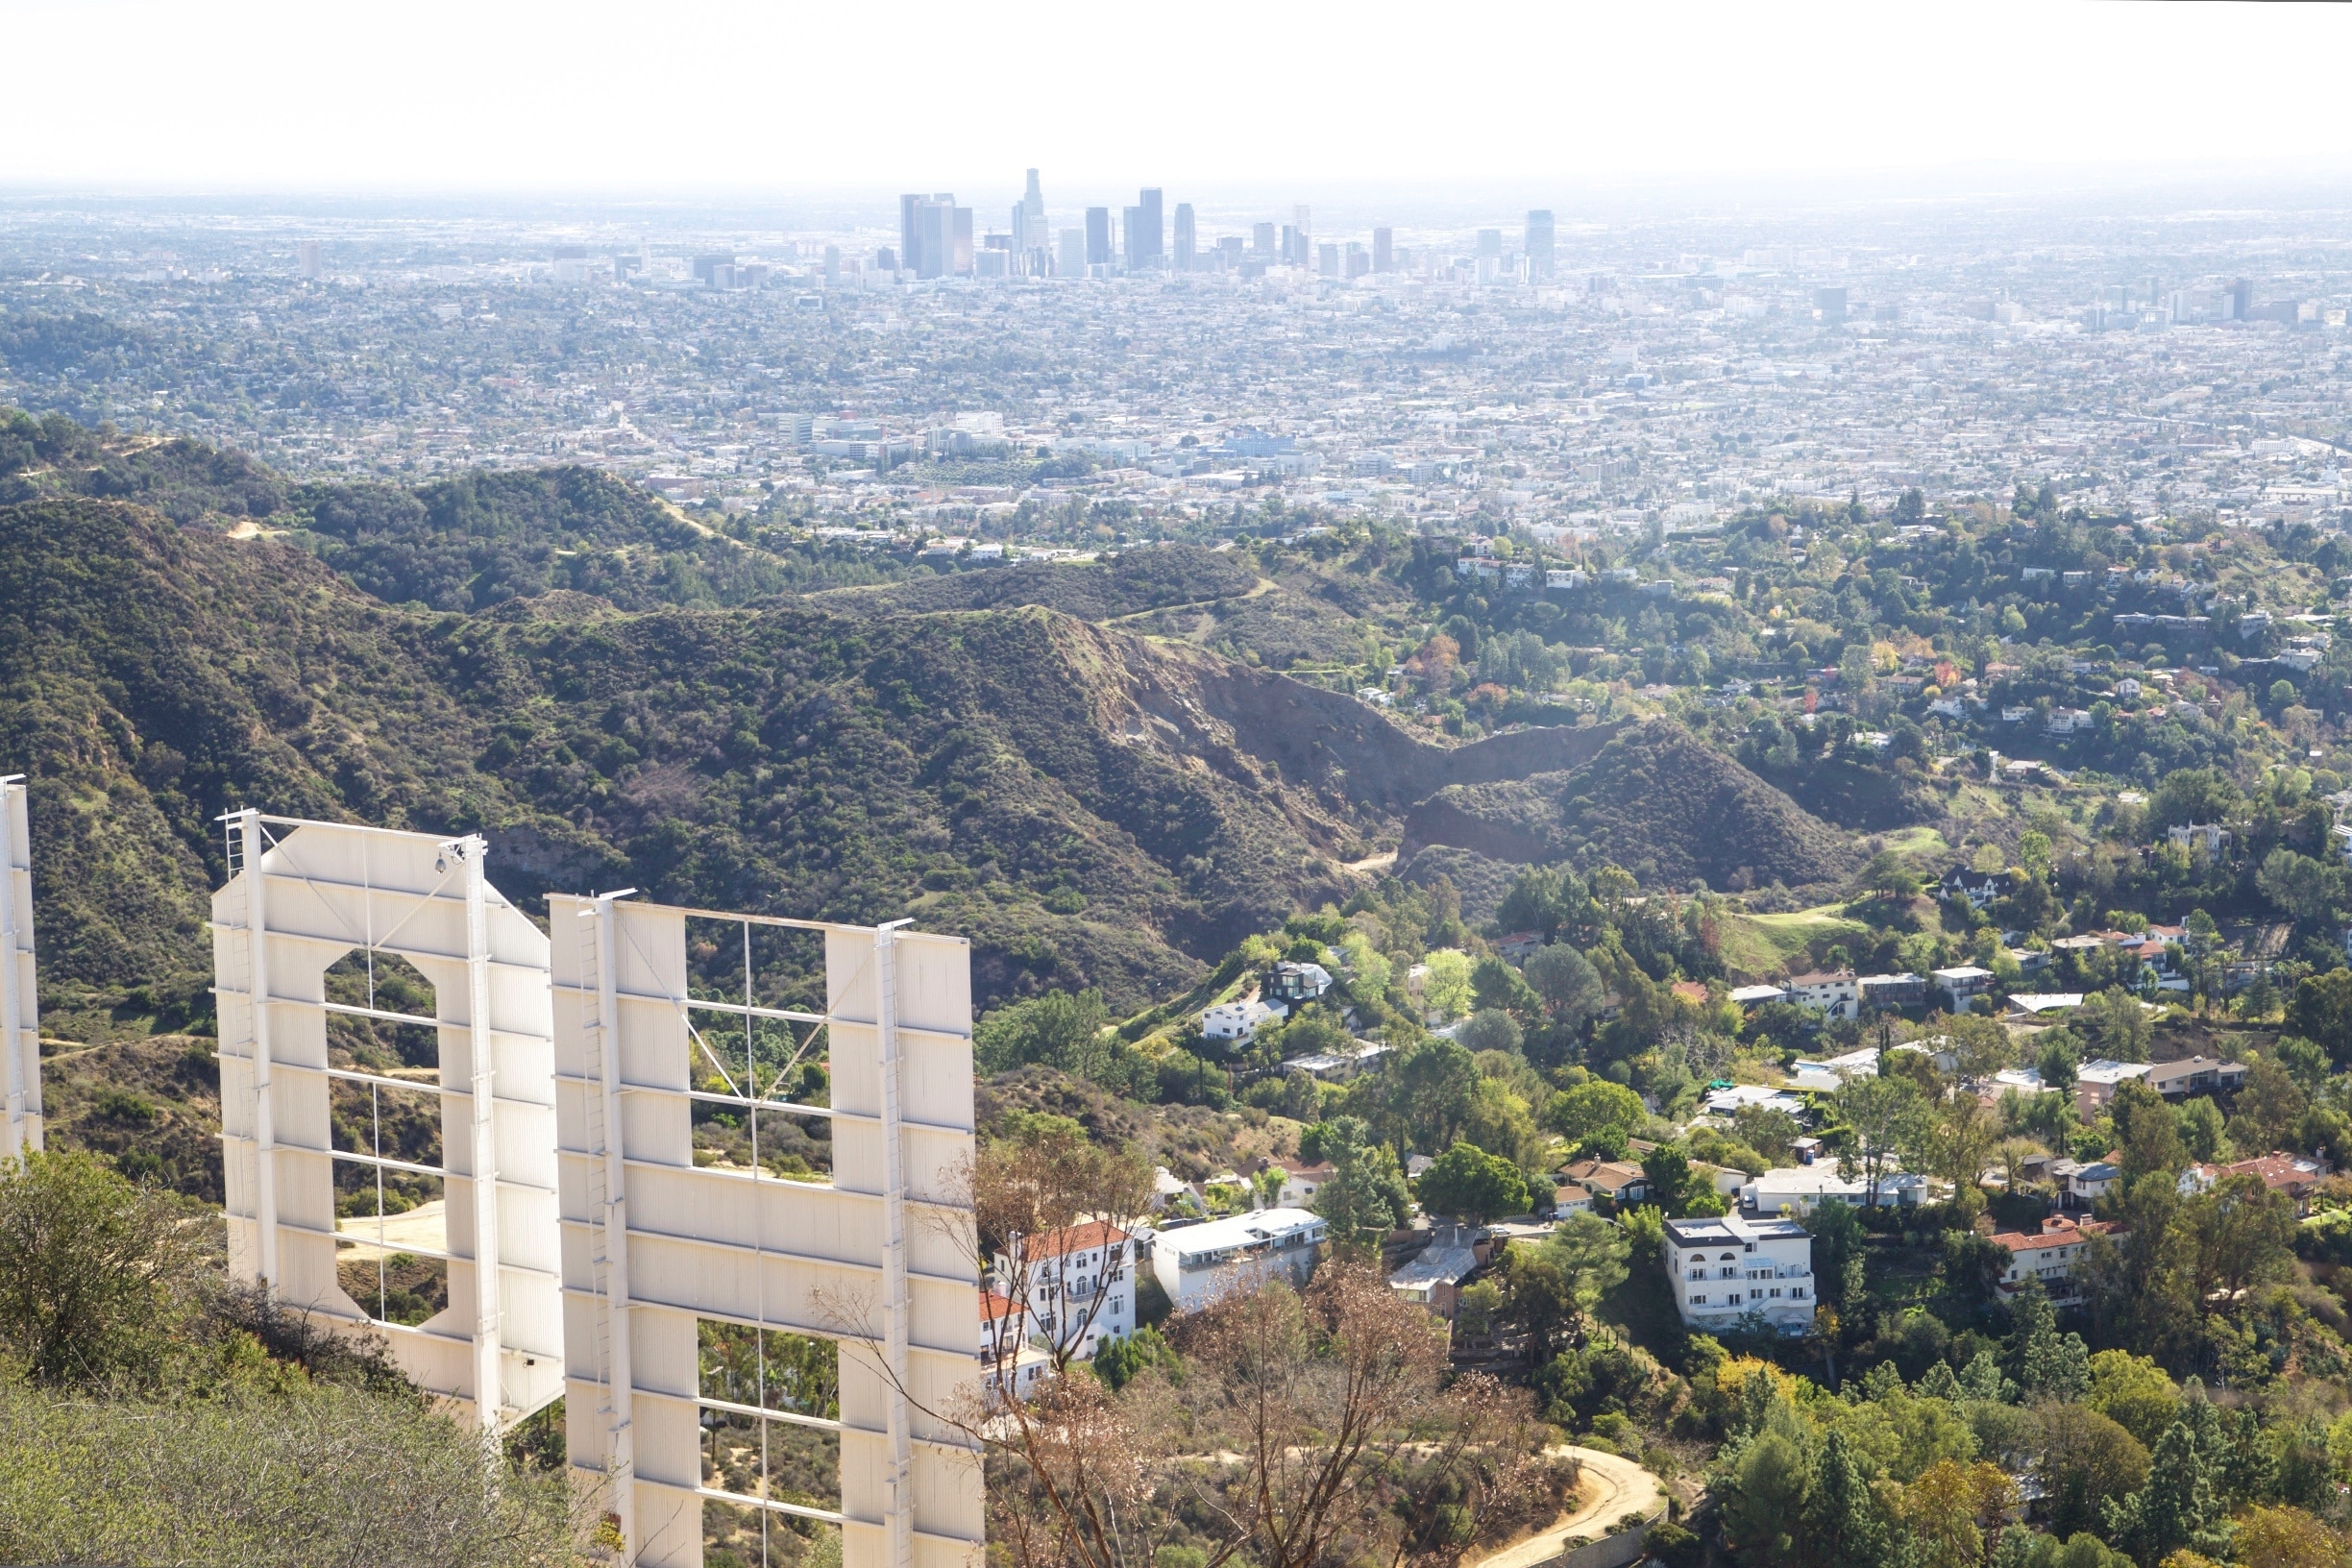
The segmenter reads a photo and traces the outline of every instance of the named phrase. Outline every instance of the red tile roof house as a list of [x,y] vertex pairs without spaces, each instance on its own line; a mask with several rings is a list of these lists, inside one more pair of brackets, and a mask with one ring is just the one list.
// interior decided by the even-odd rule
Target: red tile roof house
[[2316,1157],[2275,1153],[2220,1165],[2193,1164],[2179,1179],[2183,1192],[2206,1190],[2231,1177],[2249,1174],[2259,1177],[2269,1189],[2285,1193],[2294,1205],[2298,1217],[2307,1215],[2311,1197],[2318,1185],[2332,1173],[2329,1163]]
[[2044,1219],[2039,1233],[1998,1233],[1992,1238],[2011,1252],[2010,1263],[1997,1285],[2002,1293],[2015,1293],[2028,1278],[2039,1279],[2051,1301],[2062,1305],[2076,1302],[2081,1295],[2076,1274],[2090,1236],[2102,1235],[2119,1239],[2124,1233],[2111,1223],[2054,1215]]

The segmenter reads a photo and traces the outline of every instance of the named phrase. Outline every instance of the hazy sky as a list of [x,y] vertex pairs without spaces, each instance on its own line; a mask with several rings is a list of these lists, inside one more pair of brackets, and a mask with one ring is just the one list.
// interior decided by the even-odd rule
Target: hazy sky
[[2094,165],[2143,177],[2235,166],[2300,176],[2352,176],[2352,123],[2340,83],[2352,40],[2352,7],[2178,4],[1745,5],[1414,3],[944,4],[836,0],[821,5],[511,4],[0,2],[9,62],[0,95],[0,184],[297,191],[774,192],[959,188],[988,198],[1041,164],[1056,204],[1153,183],[1198,191],[1463,184],[1546,193],[1646,179],[1886,171],[1925,181],[1959,165]]

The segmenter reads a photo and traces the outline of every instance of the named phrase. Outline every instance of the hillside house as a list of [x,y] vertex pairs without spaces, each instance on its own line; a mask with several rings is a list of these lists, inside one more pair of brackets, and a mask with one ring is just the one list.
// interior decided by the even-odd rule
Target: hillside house
[[1286,1017],[1288,1010],[1255,998],[1217,1004],[1207,1009],[1201,1014],[1201,1026],[1206,1039],[1233,1044],[1247,1042],[1265,1022]]
[[1286,1008],[1320,999],[1334,983],[1331,974],[1320,965],[1310,962],[1282,961],[1276,964],[1261,993],[1271,1001]]
[[1306,1208],[1324,1185],[1334,1177],[1336,1169],[1329,1161],[1300,1164],[1286,1168],[1284,1184],[1277,1201],[1279,1207],[1298,1209]]
[[1017,1278],[1017,1264],[1011,1257],[999,1253],[993,1268],[995,1290],[1021,1302],[1034,1333],[1054,1344],[1075,1348],[1075,1354],[1090,1358],[1104,1341],[1128,1337],[1135,1329],[1137,1238],[1126,1230],[1097,1220],[1026,1237],[1017,1268],[1026,1268],[1026,1282]]
[[1997,1285],[2001,1292],[2013,1294],[2029,1279],[2039,1280],[2049,1298],[2058,1305],[2072,1305],[2082,1299],[2078,1272],[2090,1235],[2106,1235],[2119,1239],[2122,1232],[2110,1223],[2053,1215],[2044,1219],[2037,1233],[1997,1233],[1992,1239],[2009,1249],[2010,1261]]
[[2243,1064],[2226,1063],[2197,1055],[2190,1058],[2151,1065],[2145,1080],[2159,1094],[2168,1099],[2234,1091],[2243,1085],[2248,1070]]
[[1571,1162],[1557,1172],[1564,1182],[1580,1186],[1592,1195],[1621,1204],[1640,1203],[1646,1199],[1649,1191],[1646,1175],[1638,1164],[1586,1159]]
[[1025,1401],[1041,1382],[1052,1374],[1052,1358],[1046,1351],[1030,1341],[1028,1320],[1019,1304],[998,1291],[983,1287],[979,1293],[979,1351],[986,1373],[987,1394],[992,1405],[998,1405],[1007,1397]]
[[1786,986],[1786,999],[1793,1005],[1823,1013],[1827,1018],[1840,1019],[1855,1017],[1858,1013],[1860,991],[1856,976],[1850,970],[1809,972],[1792,977]]
[[2072,1210],[2090,1210],[2100,1199],[2116,1189],[2123,1177],[2120,1167],[2108,1160],[2084,1164],[2063,1160],[2052,1164],[2050,1174],[2060,1182],[2060,1201],[2063,1208]]
[[1989,993],[1996,983],[1993,972],[1980,967],[1964,965],[1933,971],[1932,979],[1947,1000],[1949,1011],[1956,1013],[1969,1011],[1971,1002],[1977,996]]
[[1429,1246],[1391,1274],[1387,1284],[1397,1295],[1450,1322],[1455,1317],[1460,1291],[1489,1261],[1493,1245],[1483,1231],[1456,1226],[1442,1226],[1435,1232]]
[[1972,908],[1980,908],[2007,894],[2007,876],[1998,872],[1979,872],[1966,867],[1955,866],[1946,872],[1939,885],[1940,895],[1947,900],[1965,897]]
[[1665,1266],[1683,1322],[1714,1333],[1735,1328],[1744,1317],[1757,1316],[1784,1335],[1801,1335],[1812,1326],[1816,1305],[1810,1234],[1793,1220],[1725,1216],[1668,1220],[1665,1225]]
[[1906,971],[1862,976],[1856,982],[1861,1006],[1873,1008],[1899,1010],[1915,1009],[1925,1006],[1929,985],[1924,977]]
[[2297,1217],[2308,1215],[2310,1201],[2318,1185],[2332,1173],[2332,1165],[2322,1158],[2275,1152],[2262,1156],[2219,1165],[2193,1164],[2180,1177],[2179,1188],[2184,1194],[2207,1190],[2231,1177],[2250,1175],[2260,1178],[2267,1188],[2285,1194],[2293,1204]]
[[2087,1120],[2093,1119],[2114,1097],[2118,1087],[2124,1081],[2146,1078],[2154,1069],[2150,1064],[2118,1062],[2106,1059],[2098,1059],[2081,1065],[2077,1070],[2076,1100],[2078,1113]]
[[1176,1311],[1195,1311],[1235,1289],[1254,1288],[1275,1275],[1303,1286],[1319,1260],[1327,1238],[1327,1224],[1320,1215],[1293,1208],[1276,1208],[1160,1233],[1151,1251],[1151,1265]]

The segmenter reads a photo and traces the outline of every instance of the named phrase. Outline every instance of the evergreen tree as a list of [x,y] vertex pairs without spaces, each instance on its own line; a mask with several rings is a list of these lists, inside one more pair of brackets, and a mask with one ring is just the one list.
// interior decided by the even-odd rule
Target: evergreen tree
[[1833,1430],[1821,1452],[1803,1515],[1801,1561],[1819,1568],[1893,1568],[1901,1559],[1893,1532],[1872,1491],[1847,1433]]
[[2067,1401],[2080,1400],[2090,1387],[2090,1358],[2087,1346],[2078,1335],[2070,1333],[2061,1335],[2051,1334],[2029,1342],[2025,1348],[2021,1385],[2029,1398]]
[[1964,1397],[1961,1384],[1948,1361],[1940,1360],[1933,1363],[1918,1382],[1913,1391],[1921,1396],[1955,1401]]
[[2152,1454],[2147,1483],[2139,1491],[2106,1506],[2106,1532],[2110,1540],[2149,1568],[2181,1548],[2209,1553],[2217,1549],[2223,1507],[2212,1482],[2208,1460],[2191,1417],[2186,1413],[2168,1428]]
[[2019,1396],[2018,1384],[2002,1375],[1997,1357],[1991,1350],[1977,1352],[1963,1370],[1958,1380],[1962,1397],[1966,1400],[2013,1403]]

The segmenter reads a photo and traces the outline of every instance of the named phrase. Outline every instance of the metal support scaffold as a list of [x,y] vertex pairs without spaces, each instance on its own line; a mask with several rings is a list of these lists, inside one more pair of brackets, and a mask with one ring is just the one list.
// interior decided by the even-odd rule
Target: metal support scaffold
[[6,1117],[0,1128],[0,1161],[42,1149],[43,1125],[35,958],[35,934],[26,787],[21,775],[0,776],[0,1071],[5,1071]]
[[[840,1526],[845,1568],[976,1568],[985,1551],[979,1459],[945,1418],[978,1390],[977,1286],[969,1247],[968,1171],[974,1130],[968,943],[929,934],[658,906],[616,894],[551,897],[556,1088],[562,1169],[568,1445],[572,1463],[602,1483],[630,1564],[699,1568],[704,1502]],[[771,1496],[765,1471],[768,1423],[837,1433],[842,1501],[835,1510]],[[762,1005],[751,977],[753,931],[813,933],[823,941],[824,1010]],[[779,1407],[765,1379],[768,1335],[832,1340],[839,1346],[838,1418]],[[758,1336],[758,1404],[714,1398],[703,1388],[698,1332],[708,1322]],[[829,1122],[832,1179],[786,1179],[762,1165],[760,1118]],[[698,995],[688,947],[689,920],[741,926],[743,1000]],[[720,1418],[754,1423],[761,1433],[758,1494],[730,1490],[703,1472],[703,1421]],[[700,1102],[750,1125],[750,1166],[697,1164],[692,1111]],[[820,1036],[829,1072],[821,1100],[793,1094]],[[753,1025],[806,1031],[793,1049],[764,1066]],[[742,1032],[740,1067],[713,1049],[714,1017]],[[733,937],[697,952],[732,951]]]
[[[282,1303],[352,1329],[386,1335],[398,1363],[425,1389],[467,1407],[483,1431],[502,1432],[563,1393],[549,939],[486,881],[484,841],[281,818],[247,810],[224,817],[231,877],[212,901],[230,1264],[235,1279],[265,1284]],[[337,1164],[439,1179],[446,1201],[446,1245],[398,1247],[446,1264],[449,1306],[415,1326],[383,1320],[345,1291],[338,1272]],[[439,1099],[442,1158],[437,1165],[335,1145],[330,1090],[338,1083],[366,1087],[373,1105],[384,1091]],[[437,1082],[417,1082],[339,1066],[330,1055],[327,1023],[335,1016],[430,1030],[437,1044]],[[330,999],[327,971],[353,953],[405,960],[433,987],[433,1017],[377,1007],[372,978],[365,1005]]]

